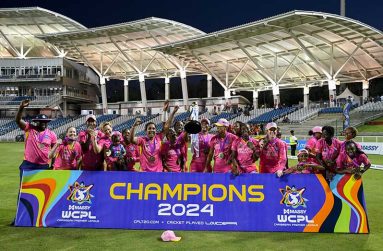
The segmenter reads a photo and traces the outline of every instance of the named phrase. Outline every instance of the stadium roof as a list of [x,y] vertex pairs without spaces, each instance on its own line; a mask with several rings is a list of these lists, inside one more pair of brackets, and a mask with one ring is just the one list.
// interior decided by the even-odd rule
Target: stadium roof
[[6,57],[8,58],[51,57],[59,55],[61,52],[57,50],[54,46],[47,44],[43,41],[35,37],[36,35],[72,31],[86,29],[86,27],[67,17],[57,13],[38,7],[28,7],[26,8],[6,8],[0,9],[0,58]]
[[38,37],[60,48],[67,52],[67,56],[75,59],[91,67],[101,75],[107,77],[121,79],[138,79],[140,74],[150,78],[163,77],[170,77],[179,74],[180,69],[187,68],[188,74],[200,74],[204,72],[196,72],[192,67],[188,67],[181,61],[173,57],[151,49],[152,47],[188,39],[206,34],[197,29],[184,24],[169,20],[152,17],[131,22],[77,31],[57,34],[43,35]]
[[358,21],[332,14],[302,11],[293,11],[288,13],[197,37],[188,40],[155,47],[155,50],[177,57],[185,62],[191,67],[210,74],[227,89],[244,90],[267,90],[277,85],[281,88],[289,88],[320,85],[331,78],[341,82],[352,82],[371,79],[383,75],[383,39],[382,32]]

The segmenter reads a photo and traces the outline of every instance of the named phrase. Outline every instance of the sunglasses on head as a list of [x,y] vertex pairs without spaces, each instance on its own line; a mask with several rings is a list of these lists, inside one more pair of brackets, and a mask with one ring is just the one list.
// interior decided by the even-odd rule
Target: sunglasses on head
[[273,127],[267,130],[271,131],[276,131],[277,129]]

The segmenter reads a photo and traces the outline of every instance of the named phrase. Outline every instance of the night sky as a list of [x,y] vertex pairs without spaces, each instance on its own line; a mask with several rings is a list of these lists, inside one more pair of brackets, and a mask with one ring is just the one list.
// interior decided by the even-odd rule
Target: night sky
[[[156,17],[169,19],[189,25],[208,33],[254,21],[294,10],[318,11],[336,14],[340,14],[340,0],[271,0],[263,1],[249,0],[243,1],[193,0],[189,1],[151,0],[62,0],[0,0],[0,8],[23,7],[39,6],[64,15],[88,27],[94,27],[126,22],[149,17]],[[346,0],[346,16],[360,21],[383,31],[383,24],[381,16],[383,0],[370,0],[366,1],[356,0]],[[112,88],[108,94],[110,102],[122,100],[122,85],[112,81],[108,84]],[[199,85],[197,94],[189,93],[189,97],[199,97],[207,84],[201,79],[196,79],[187,84]],[[130,100],[139,100],[139,91],[137,82],[130,85]],[[159,81],[152,81],[147,88],[152,86],[158,89],[154,98],[164,95]],[[182,98],[180,88],[172,88],[171,98]],[[214,96],[223,95],[223,89],[215,85],[213,91]],[[174,78],[174,84],[178,85],[178,81]]]
[[[66,0],[62,1],[46,0],[0,0],[0,8],[13,7],[28,7],[37,6],[51,10],[67,16],[75,20],[88,27],[93,27],[126,22],[149,17],[157,17],[169,19],[187,24],[195,27],[205,32],[211,32],[254,21],[293,10],[321,11],[336,14],[340,13],[340,0],[268,0],[263,1],[249,0],[243,1],[193,0],[189,1],[151,0]],[[383,23],[381,17],[381,13],[383,5],[383,1],[379,0],[370,0],[366,1],[356,0],[346,0],[346,16],[363,22],[381,30],[383,29]]]
[[[135,20],[150,17],[156,17],[169,19],[187,24],[197,28],[205,32],[211,32],[254,21],[293,10],[321,11],[336,14],[340,14],[340,0],[269,0],[265,1],[253,0],[238,1],[198,0],[185,1],[155,0],[66,0],[0,0],[0,8],[11,7],[28,7],[37,6],[51,10],[67,16],[75,20],[88,27],[93,27],[107,25]],[[383,5],[383,1],[379,0],[370,0],[366,1],[356,0],[346,0],[346,16],[363,22],[381,30],[383,29],[383,23],[381,17],[381,12]]]

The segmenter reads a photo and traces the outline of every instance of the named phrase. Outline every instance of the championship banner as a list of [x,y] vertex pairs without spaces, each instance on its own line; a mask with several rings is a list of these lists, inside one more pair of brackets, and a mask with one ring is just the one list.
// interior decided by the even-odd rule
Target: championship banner
[[307,174],[292,174],[278,178],[273,174],[245,174],[237,176],[228,174],[184,173],[150,173],[114,172],[58,171],[24,171],[16,216],[15,226],[96,228],[153,229],[235,231],[322,232],[357,233],[368,233],[369,231],[362,182],[349,175],[337,175],[329,185],[321,175]]

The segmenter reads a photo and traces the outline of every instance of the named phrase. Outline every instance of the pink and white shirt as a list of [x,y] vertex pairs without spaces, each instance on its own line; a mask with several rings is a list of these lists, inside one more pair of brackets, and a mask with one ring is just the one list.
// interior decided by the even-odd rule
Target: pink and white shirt
[[[199,148],[199,156],[198,158],[194,152],[193,155],[190,165],[190,172],[203,172],[205,167],[205,165],[209,151],[209,143],[211,139],[214,136],[211,134],[206,134],[200,133],[198,134]],[[210,171],[212,170],[207,170]]]
[[25,132],[25,143],[24,160],[28,161],[32,163],[42,165],[49,164],[49,160],[48,156],[51,148],[57,141],[57,137],[54,132],[47,128],[42,132],[36,130],[29,124],[31,123],[26,123]]
[[337,165],[337,169],[343,170],[346,169],[354,169],[359,167],[363,164],[364,166],[369,165],[371,164],[369,160],[365,154],[359,154],[355,157],[353,159],[346,153],[342,151],[339,155],[336,161]]
[[239,166],[240,172],[243,173],[248,173],[257,172],[257,168],[252,156],[253,156],[253,150],[249,148],[248,143],[249,142],[250,142],[254,145],[256,153],[259,154],[260,151],[259,142],[252,138],[249,138],[249,141],[245,142],[242,138],[238,138],[233,142],[231,150],[237,152],[237,158]]
[[184,146],[186,145],[176,141],[173,145],[169,141],[162,143],[161,154],[167,166],[171,171],[172,172],[181,172],[181,170],[180,163],[177,164],[182,158],[185,162],[185,153]]
[[[90,137],[86,131],[81,131],[78,135],[78,141],[82,147],[82,155],[81,170],[92,171],[104,170],[103,169],[103,156],[101,153],[97,155],[94,151],[92,143],[90,141]],[[96,142],[101,138],[104,136],[102,132],[98,130],[97,131]],[[87,147],[85,146],[88,145]]]
[[161,157],[161,148],[163,136],[162,133],[158,133],[151,141],[147,136],[137,138],[137,145],[140,146],[140,153],[141,151],[140,162],[141,170],[147,172],[161,172],[163,171],[163,167]]
[[232,143],[238,138],[234,134],[227,132],[224,138],[219,137],[219,135],[216,135],[212,137],[209,144],[210,148],[214,148],[214,157],[213,155],[214,161],[213,172],[218,173],[223,173],[230,172],[231,170],[231,164],[227,163],[231,156],[231,151]]
[[125,162],[127,163],[126,166],[128,171],[136,171],[134,168],[135,163],[140,161],[140,155],[139,148],[138,146],[134,144],[130,144],[126,145],[127,144],[123,143],[126,151],[125,159],[131,159],[134,161],[132,162]]
[[267,145],[262,148],[260,152],[260,173],[274,173],[279,170],[283,170],[285,168],[287,159],[286,158],[286,148],[282,140],[275,138],[267,143]]
[[54,170],[78,170],[78,164],[81,158],[82,153],[81,146],[79,142],[74,141],[72,145],[63,143],[59,145],[56,151],[56,154],[54,164]]
[[322,159],[325,161],[329,168],[333,168],[337,167],[335,162],[340,152],[341,148],[341,143],[338,139],[334,138],[332,139],[331,146],[327,144],[325,139],[321,138],[316,144],[315,151],[317,153],[321,153],[322,155]]
[[[306,145],[305,149],[306,149],[311,153],[315,155],[316,154],[315,150],[316,144],[318,141],[318,139],[317,139],[313,136],[307,141]],[[319,164],[315,157],[314,158],[310,157],[309,157],[307,161],[309,162],[313,162],[314,163]]]

